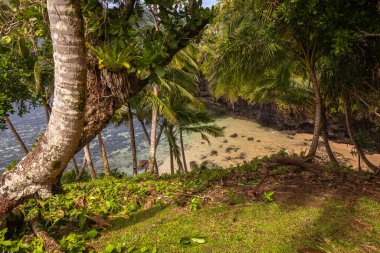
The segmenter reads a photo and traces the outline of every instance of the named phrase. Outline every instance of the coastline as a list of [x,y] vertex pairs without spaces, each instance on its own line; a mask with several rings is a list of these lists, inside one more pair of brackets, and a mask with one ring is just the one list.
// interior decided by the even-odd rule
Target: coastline
[[[282,148],[289,154],[299,154],[302,152],[306,152],[311,142],[312,134],[302,133],[290,134],[273,129],[274,128],[265,127],[251,120],[229,117],[219,118],[214,121],[219,127],[225,127],[225,132],[224,137],[217,137],[219,138],[210,137],[210,145],[201,138],[199,134],[190,134],[185,140],[185,151],[189,169],[191,161],[195,161],[198,164],[207,161],[212,165],[218,166],[226,168],[250,161],[254,158],[270,155],[279,152]],[[352,166],[354,169],[358,167],[358,157],[352,152],[353,146],[332,141],[331,140],[330,144],[333,151],[336,155],[338,161],[347,166]],[[170,173],[170,160],[168,156],[159,169],[161,174]],[[380,154],[372,154],[367,156],[370,161],[377,165],[380,164]],[[317,154],[319,160],[326,160],[327,156],[325,152],[322,144]],[[362,162],[362,169],[368,168]]]

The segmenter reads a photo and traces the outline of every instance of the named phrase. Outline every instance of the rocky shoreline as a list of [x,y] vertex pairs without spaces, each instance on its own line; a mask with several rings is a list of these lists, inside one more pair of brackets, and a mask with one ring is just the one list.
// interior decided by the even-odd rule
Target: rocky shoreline
[[[282,109],[273,103],[262,103],[254,105],[250,105],[246,101],[240,100],[232,105],[221,99],[215,101],[215,100],[209,97],[204,97],[203,99],[208,109],[217,115],[227,115],[239,119],[250,120],[258,123],[263,126],[272,128],[290,135],[294,135],[297,133],[303,133],[312,134],[313,130],[313,114],[305,110],[300,110],[296,111],[288,109]],[[357,117],[352,120],[353,128],[357,134],[361,135],[362,138],[366,138],[366,141],[370,142],[367,151],[370,153],[380,153],[380,127],[376,127],[376,125],[366,120]],[[348,144],[352,144],[347,132],[343,116],[334,116],[329,119],[328,134],[330,139],[338,143]]]

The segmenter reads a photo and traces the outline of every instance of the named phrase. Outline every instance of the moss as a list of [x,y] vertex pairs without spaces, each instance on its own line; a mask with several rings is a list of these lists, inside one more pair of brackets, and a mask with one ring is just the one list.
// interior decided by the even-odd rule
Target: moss
[[55,169],[59,168],[61,164],[62,163],[58,160],[54,160],[53,162],[52,160],[52,168]]
[[78,108],[77,107],[78,112],[84,113],[86,104],[86,98],[85,93],[82,93],[79,99]]

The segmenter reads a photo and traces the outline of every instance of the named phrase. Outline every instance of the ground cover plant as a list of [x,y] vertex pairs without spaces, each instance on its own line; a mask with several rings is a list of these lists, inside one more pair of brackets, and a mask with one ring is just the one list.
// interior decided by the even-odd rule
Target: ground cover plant
[[378,217],[380,210],[380,183],[375,180],[369,181],[367,174],[359,175],[347,169],[331,168],[325,170],[314,164],[294,164],[297,158],[286,157],[282,151],[279,155],[254,160],[237,167],[226,169],[208,169],[203,165],[195,166],[190,174],[165,175],[159,180],[153,176],[145,174],[132,178],[119,174],[115,177],[101,178],[95,181],[63,184],[63,193],[44,201],[36,199],[30,200],[14,211],[7,229],[2,230],[0,240],[0,250],[4,252],[53,252],[52,248],[43,240],[35,236],[35,222],[57,243],[60,252],[220,252],[220,248],[225,252],[359,252],[377,252],[380,248],[380,223]]

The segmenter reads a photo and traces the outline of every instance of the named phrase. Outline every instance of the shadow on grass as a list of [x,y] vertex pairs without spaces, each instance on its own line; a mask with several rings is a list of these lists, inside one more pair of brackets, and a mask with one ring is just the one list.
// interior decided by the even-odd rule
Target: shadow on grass
[[154,217],[154,216],[168,207],[168,205],[161,205],[152,208],[148,210],[144,210],[140,211],[128,218],[124,217],[117,217],[111,220],[111,222],[113,226],[112,227],[107,230],[109,231],[116,231],[127,227],[132,226],[140,222],[142,222],[150,218]]
[[[293,244],[298,246],[298,252],[302,252],[306,253],[311,252],[380,252],[380,237],[378,213],[380,213],[380,209],[378,203],[367,198],[362,198],[346,200],[333,198],[329,198],[322,204],[321,211],[318,218],[306,225],[293,240]],[[372,213],[368,212],[371,208],[376,211]]]

